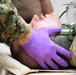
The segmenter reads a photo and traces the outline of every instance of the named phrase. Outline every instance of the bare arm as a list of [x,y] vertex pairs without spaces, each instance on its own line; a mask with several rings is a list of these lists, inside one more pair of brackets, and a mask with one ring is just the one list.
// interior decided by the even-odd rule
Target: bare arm
[[51,14],[49,13],[53,12],[53,10],[50,0],[40,0],[42,9],[43,14],[45,15],[46,14]]

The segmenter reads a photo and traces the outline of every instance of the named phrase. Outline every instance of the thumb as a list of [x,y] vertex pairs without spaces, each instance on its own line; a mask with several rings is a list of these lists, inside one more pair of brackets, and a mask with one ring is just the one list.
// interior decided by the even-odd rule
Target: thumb
[[59,27],[48,27],[50,28],[46,28],[46,31],[49,36],[57,33],[61,31],[61,28]]

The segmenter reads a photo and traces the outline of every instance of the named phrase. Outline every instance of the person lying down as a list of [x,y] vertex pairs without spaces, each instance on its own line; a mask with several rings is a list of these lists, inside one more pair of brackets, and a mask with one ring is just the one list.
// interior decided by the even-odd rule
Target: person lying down
[[[1,12],[0,17],[0,31],[1,37],[0,42],[3,42],[10,46],[12,44],[16,44],[13,47],[15,46],[15,49],[11,48],[13,49],[13,51],[11,50],[12,55],[16,57],[19,61],[23,63],[24,62],[26,64],[25,61],[25,58],[22,58],[25,57],[25,54],[24,55],[23,57],[23,54],[22,50],[25,51],[29,56],[35,60],[35,62],[39,64],[42,68],[46,69],[50,69],[51,66],[54,69],[59,69],[59,66],[53,62],[55,61],[59,64],[64,67],[67,67],[68,65],[68,64],[65,59],[64,59],[57,54],[57,52],[61,54],[62,55],[66,56],[67,59],[68,57],[68,59],[72,57],[72,53],[64,48],[60,46],[53,42],[51,38],[57,33],[61,31],[61,27],[57,26],[57,25],[55,22],[53,26],[53,24],[54,21],[52,19],[50,23],[48,19],[47,18],[47,14],[46,17],[43,16],[42,15],[40,21],[35,15],[35,19],[34,17],[30,24],[27,24],[26,21],[24,21],[22,17],[19,15],[17,10],[16,7],[13,6],[11,0],[0,0],[0,9],[1,7],[0,14]],[[33,70],[29,68],[29,64],[24,66],[25,65],[21,64],[14,59],[10,56],[9,56],[6,54],[0,53],[0,65],[4,67],[6,69],[17,75],[22,75],[26,73],[29,73],[27,72]],[[42,27],[37,29],[35,26],[37,26],[37,24],[41,26]],[[19,46],[23,48],[23,49],[21,49],[21,51],[17,48],[19,48]],[[51,23],[52,23],[53,27],[52,25],[50,28]],[[49,36],[51,35],[52,37],[50,38]],[[27,58],[26,62],[27,61],[29,60]],[[48,26],[48,27],[46,26],[47,24]],[[58,25],[60,25],[59,23]],[[17,43],[18,41],[18,45]]]
[[[33,19],[30,24],[27,24],[26,21],[24,21],[22,17],[19,15],[17,10],[16,7],[14,7],[11,1],[12,0],[1,0],[0,3],[0,8],[3,10],[0,10],[0,31],[1,37],[0,41],[5,43],[10,46],[13,42],[17,41],[19,44],[28,55],[36,61],[37,61],[37,62],[42,68],[46,69],[50,69],[51,66],[54,69],[59,69],[59,66],[58,65],[54,63],[54,61],[61,65],[61,66],[66,67],[68,66],[68,63],[64,60],[66,59],[61,58],[57,53],[61,53],[59,54],[66,56],[68,59],[72,57],[72,53],[64,48],[58,45],[51,40],[49,36],[54,34],[54,35],[59,32],[61,31],[61,27],[57,26],[57,25],[55,22],[53,26],[53,24],[53,22],[48,22],[50,21],[47,19],[47,14],[46,17],[44,17],[42,16],[40,20],[37,17],[36,20]],[[17,75],[17,74],[19,75],[20,70],[15,70],[17,69],[21,69],[21,67],[18,65],[15,66],[14,64],[18,64],[16,63],[12,61],[11,61],[10,57],[8,57],[9,61],[8,61],[6,56],[0,54],[1,55],[0,57],[3,56],[4,56],[4,58],[1,58],[1,60],[4,60],[0,62],[3,67],[9,68],[9,70]],[[35,24],[37,27],[37,24],[43,27],[36,29],[34,28]],[[14,54],[16,57],[18,53],[20,52],[15,50]],[[19,56],[19,59],[23,59],[21,58],[25,56],[23,56],[22,52],[21,52],[22,55],[20,55]],[[26,72],[26,67],[27,67],[26,65],[24,70],[24,68],[22,68],[23,69],[21,70]],[[2,62],[6,60],[5,59],[5,56],[7,61],[4,63]],[[12,66],[9,65],[10,61],[12,65]],[[53,27],[52,25],[50,28],[51,23],[52,23]],[[8,65],[5,64],[7,63]],[[30,70],[29,67],[28,69]],[[53,21],[52,19],[51,21]],[[47,26],[48,24],[48,28]],[[14,70],[14,72],[12,71]],[[13,67],[13,70],[12,69]],[[19,72],[16,72],[17,71]]]
[[[13,58],[14,58],[23,64],[32,69],[43,69],[38,63],[27,54],[19,44],[17,40],[15,41],[11,44],[10,50]],[[50,26],[51,27],[56,26],[61,27],[61,23],[58,16],[54,11],[53,13],[49,14],[44,15],[46,16],[41,15],[41,16],[34,15],[34,16],[30,24],[31,26],[32,24],[32,29],[35,30],[45,27],[49,27]],[[68,64],[69,63],[68,67],[66,67],[65,69],[69,68],[72,68],[73,67],[71,63],[70,64],[70,59],[65,57],[64,58],[64,54],[62,57],[67,60]],[[64,69],[64,68],[64,67],[61,66],[57,63],[55,61],[56,64],[60,66],[60,70],[61,69]],[[58,34],[53,34],[55,35],[50,36],[50,40],[51,39],[56,35]],[[50,69],[52,69],[51,66]]]

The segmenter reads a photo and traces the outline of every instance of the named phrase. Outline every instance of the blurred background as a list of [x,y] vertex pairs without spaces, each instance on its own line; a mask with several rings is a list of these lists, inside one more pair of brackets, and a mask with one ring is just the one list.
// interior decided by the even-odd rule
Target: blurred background
[[[50,0],[52,4],[54,11],[57,12],[60,17],[60,15],[64,10],[65,12],[66,7],[67,6],[62,4],[67,4],[73,1],[76,1],[76,0]],[[62,23],[68,23],[67,16],[66,18],[66,14],[64,14],[61,19],[60,19]]]

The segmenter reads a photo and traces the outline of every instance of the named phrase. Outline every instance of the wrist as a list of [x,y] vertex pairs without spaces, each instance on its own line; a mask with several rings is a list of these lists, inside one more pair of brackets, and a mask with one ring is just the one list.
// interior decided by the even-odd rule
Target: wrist
[[23,37],[18,40],[19,44],[22,46],[28,42],[32,35],[32,30],[31,30],[28,35],[27,35]]

